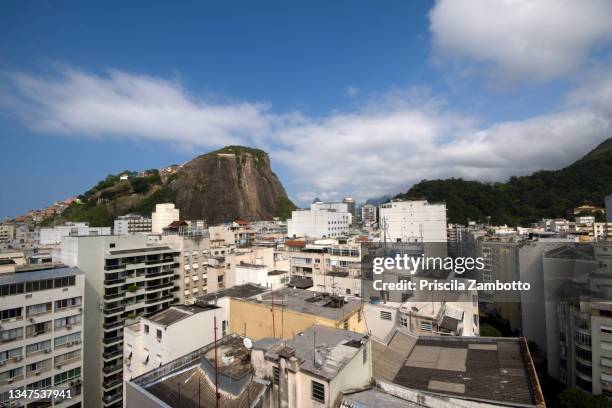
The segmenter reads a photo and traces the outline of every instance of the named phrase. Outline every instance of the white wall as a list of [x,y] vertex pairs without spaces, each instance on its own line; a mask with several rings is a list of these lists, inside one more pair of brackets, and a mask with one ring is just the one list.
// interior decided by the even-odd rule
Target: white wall
[[308,210],[292,211],[292,218],[287,220],[289,237],[308,237],[312,238],[333,237],[346,236],[349,232],[349,227],[351,220],[350,214],[346,212],[338,212],[323,210],[316,211]]
[[426,201],[409,201],[393,202],[380,205],[380,223],[381,229],[386,225],[387,228],[385,236],[381,231],[381,238],[394,242],[400,240],[403,242],[447,242],[446,208],[445,204],[430,204]]

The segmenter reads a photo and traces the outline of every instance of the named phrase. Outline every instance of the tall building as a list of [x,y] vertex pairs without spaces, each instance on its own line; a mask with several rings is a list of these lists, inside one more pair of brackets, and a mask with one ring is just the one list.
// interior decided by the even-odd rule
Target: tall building
[[123,392],[123,334],[125,321],[159,312],[175,302],[174,293],[176,289],[174,281],[178,278],[178,259],[180,252],[163,243],[149,243],[147,235],[136,235],[85,237],[65,237],[62,241],[62,259],[64,264],[79,267],[84,273],[87,279],[85,298],[85,310],[87,319],[84,326],[87,334],[84,339],[86,364],[84,406],[89,407],[121,407]]
[[441,242],[447,242],[446,205],[429,203],[423,199],[416,201],[394,201],[389,203],[381,204],[379,214],[381,233],[381,238],[386,241],[397,242],[428,242],[432,243]]
[[352,216],[354,218],[358,217],[357,216],[356,208],[356,204],[355,200],[351,197],[345,197],[342,202],[346,204],[347,204],[348,210],[348,211]]
[[544,253],[543,264],[545,295],[544,300],[548,371],[551,376],[571,387],[577,387],[587,392],[612,397],[612,303],[609,289],[612,285],[612,246],[597,244],[568,244]]
[[371,226],[377,223],[377,207],[373,205],[369,204],[365,204],[361,209],[361,216],[362,222],[364,226]]
[[179,209],[176,209],[174,204],[170,203],[163,204],[157,204],[156,207],[155,212],[152,213],[152,233],[158,234],[162,233],[164,228],[171,224],[173,222],[179,220]]
[[114,222],[114,226],[113,233],[116,235],[124,235],[136,233],[147,232],[152,232],[152,219],[138,214],[126,214],[128,215],[119,216]]
[[[84,314],[82,309],[85,284],[85,275],[76,268],[52,268],[48,269],[23,269],[16,273],[0,273],[0,406],[33,406],[51,406],[74,407],[81,406],[82,396],[83,360],[82,349]],[[63,392],[64,398],[56,399],[46,405],[44,401],[10,399],[9,390],[36,390],[56,389]]]

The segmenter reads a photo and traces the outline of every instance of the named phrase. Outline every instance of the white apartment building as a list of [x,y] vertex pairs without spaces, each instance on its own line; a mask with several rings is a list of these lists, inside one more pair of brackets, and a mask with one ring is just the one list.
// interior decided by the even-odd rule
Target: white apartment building
[[85,388],[84,406],[91,407],[117,408],[122,406],[123,388],[123,336],[125,320],[161,311],[177,300],[174,296],[176,289],[174,281],[178,278],[178,258],[180,253],[166,244],[157,242],[150,242],[146,235],[135,235],[84,237],[65,237],[62,241],[62,262],[70,266],[78,266],[84,273],[87,279],[85,299],[85,310],[87,317],[85,328],[87,335],[84,339],[85,360],[87,364],[84,384]]
[[136,233],[144,233],[152,231],[152,219],[138,214],[129,214],[118,217],[114,222],[113,234],[118,235],[126,235]]
[[379,213],[381,233],[381,238],[386,241],[397,242],[447,242],[446,204],[433,204],[423,200],[417,201],[396,201],[380,205],[380,213]]
[[82,400],[83,358],[82,349],[84,314],[82,309],[85,284],[85,275],[76,268],[57,268],[53,269],[42,269],[22,270],[18,273],[4,273],[0,275],[0,406],[25,406],[26,400],[10,400],[9,390],[63,390],[65,398],[56,399],[44,405],[44,401],[27,400],[28,406],[44,406],[71,407],[81,406]]
[[175,221],[179,221],[179,209],[175,208],[175,205],[171,203],[165,203],[163,204],[157,204],[156,207],[155,212],[152,213],[152,233],[159,234],[163,233],[163,229]]
[[227,319],[227,311],[220,307],[212,304],[196,304],[175,306],[150,316],[140,318],[137,322],[126,327],[124,333],[124,381],[129,381],[160,366],[214,342],[214,319],[217,318],[217,338],[224,336],[228,326]]
[[40,245],[56,245],[60,244],[63,237],[68,236],[80,236],[111,235],[111,227],[90,227],[88,223],[84,222],[79,222],[75,223],[67,223],[63,225],[47,228],[40,228]]
[[288,237],[298,237],[319,238],[348,236],[351,220],[351,215],[347,212],[339,212],[331,210],[314,210],[298,210],[292,212],[292,218],[287,220],[288,232]]

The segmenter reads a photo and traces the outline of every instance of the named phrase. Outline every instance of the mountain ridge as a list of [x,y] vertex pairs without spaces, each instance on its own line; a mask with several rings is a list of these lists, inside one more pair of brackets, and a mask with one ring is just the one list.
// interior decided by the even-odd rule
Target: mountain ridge
[[395,199],[423,199],[447,203],[448,222],[465,224],[469,220],[484,222],[489,221],[494,224],[525,225],[535,222],[542,218],[566,217],[571,209],[583,204],[602,206],[606,195],[612,193],[612,138],[609,138],[582,157],[570,165],[558,170],[539,171],[527,176],[513,176],[506,182],[487,183],[479,181],[470,181],[459,178],[424,180],[412,186],[407,192],[396,195]]
[[[235,145],[225,147],[198,156],[180,166],[171,166],[172,170],[166,172],[152,169],[139,173],[128,171],[108,176],[83,194],[60,215],[45,220],[45,224],[52,225],[67,221],[87,221],[93,226],[112,225],[113,220],[118,216],[130,213],[150,215],[156,204],[168,202],[173,203],[179,208],[181,219],[204,219],[210,224],[242,219],[252,221],[287,217],[295,206],[288,197],[282,184],[271,168],[269,156],[265,151],[248,147]],[[122,175],[128,175],[128,180],[122,179]]]

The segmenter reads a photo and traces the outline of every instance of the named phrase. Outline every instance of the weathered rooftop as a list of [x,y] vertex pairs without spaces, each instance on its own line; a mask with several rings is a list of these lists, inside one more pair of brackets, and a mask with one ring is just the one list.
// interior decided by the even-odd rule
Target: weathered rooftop
[[253,344],[254,349],[263,350],[268,358],[278,359],[278,354],[291,350],[300,361],[300,369],[327,379],[333,379],[354,356],[361,351],[368,340],[363,334],[340,329],[323,326],[312,326],[292,339],[283,343],[282,339],[270,338],[265,338]]
[[219,307],[208,304],[203,304],[201,305],[191,305],[187,306],[181,305],[173,306],[167,309],[157,313],[147,318],[146,319],[164,326],[168,326],[195,314],[216,309]]
[[[346,297],[346,298],[335,297],[330,295],[302,289],[288,288],[284,288],[274,291],[273,295],[269,290],[262,294],[260,298],[263,303],[272,305],[272,297],[274,300],[274,307],[284,307],[289,310],[323,317],[334,320],[342,320],[349,314],[360,308],[361,304],[361,300],[357,298]],[[252,298],[248,301],[255,302],[261,301],[256,298]]]
[[[512,338],[439,337],[419,337],[418,340],[409,342],[408,346],[413,345],[397,365],[392,363],[401,355],[390,355],[389,361],[385,364],[386,348],[377,345],[374,349],[374,376],[391,382],[402,387],[473,400],[491,401],[500,403],[532,406],[536,404],[537,395],[542,395],[530,361],[527,356],[528,352],[525,345],[521,343],[522,339]],[[396,338],[411,338],[398,331],[387,347],[391,347]]]
[[248,283],[241,285],[237,285],[230,288],[223,289],[198,297],[197,302],[200,303],[206,303],[225,297],[231,297],[245,299],[253,297],[266,291],[268,289],[252,283]]

